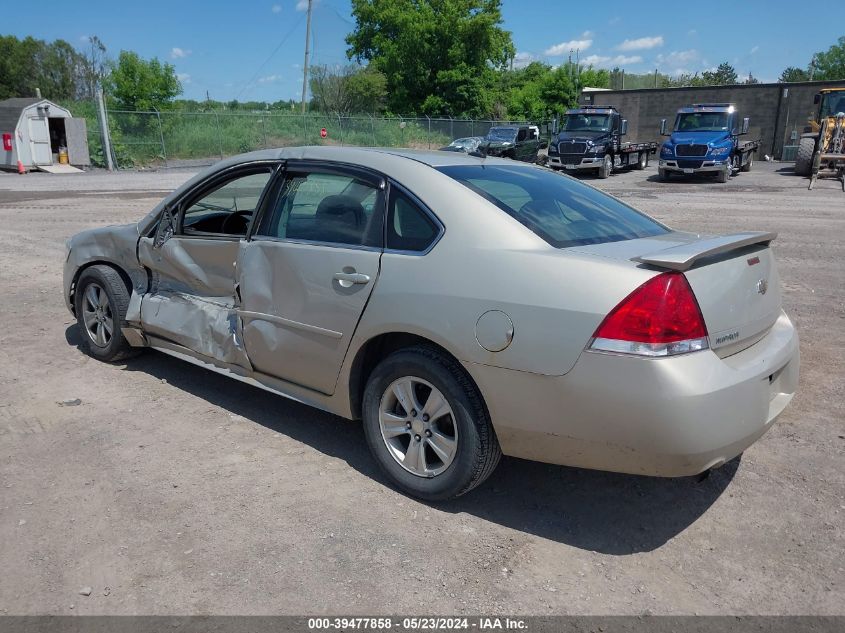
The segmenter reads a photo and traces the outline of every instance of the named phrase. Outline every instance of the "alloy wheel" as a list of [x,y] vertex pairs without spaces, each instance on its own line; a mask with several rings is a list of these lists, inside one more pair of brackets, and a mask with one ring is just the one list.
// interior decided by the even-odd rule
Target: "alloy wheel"
[[93,343],[99,347],[104,348],[108,346],[114,333],[114,320],[108,296],[103,288],[95,283],[89,283],[85,290],[82,303],[83,318],[87,334]]
[[458,446],[458,436],[457,427],[451,407],[442,393],[430,383],[418,377],[406,376],[398,379],[389,385],[382,396],[379,408],[379,425],[383,441],[393,459],[405,470],[420,477],[431,478],[444,472],[454,461]]

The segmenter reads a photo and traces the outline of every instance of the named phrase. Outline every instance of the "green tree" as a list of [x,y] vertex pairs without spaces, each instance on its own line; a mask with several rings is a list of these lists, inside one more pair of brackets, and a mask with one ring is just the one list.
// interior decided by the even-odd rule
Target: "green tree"
[[586,87],[599,88],[610,88],[610,72],[605,69],[594,69],[590,67],[581,70],[579,74],[579,87],[582,88]]
[[315,66],[311,67],[310,86],[313,107],[319,111],[340,115],[346,115],[365,112],[370,113],[377,112],[383,109],[386,94],[387,78],[377,70],[350,65],[342,68],[332,69],[327,66]]
[[845,36],[841,36],[838,40],[837,44],[832,45],[827,51],[818,53],[814,57],[814,68],[813,79],[818,80],[838,80],[845,79]]
[[788,67],[780,74],[779,82],[800,82],[809,80],[809,72],[803,69],[795,67]]
[[493,108],[495,87],[498,81],[496,69],[502,70],[515,52],[509,32],[502,29],[501,0],[352,0],[352,14],[356,22],[355,29],[346,39],[349,59],[365,60],[387,78],[387,106],[395,113],[458,114],[485,115]]
[[733,85],[739,83],[737,74],[734,68],[728,62],[722,62],[715,71],[705,71],[701,74],[704,85]]
[[110,99],[121,109],[145,111],[154,108],[160,110],[170,109],[173,105],[173,101],[183,90],[176,76],[174,65],[166,63],[162,64],[158,59],[144,60],[137,53],[129,51],[121,51],[116,63],[111,64],[110,72],[104,82]]
[[83,85],[82,78],[84,59],[70,44],[63,40],[57,40],[51,43],[29,37],[20,40],[14,36],[0,36],[0,98],[19,97],[34,97],[39,89],[44,98],[55,100],[68,100],[77,98]]

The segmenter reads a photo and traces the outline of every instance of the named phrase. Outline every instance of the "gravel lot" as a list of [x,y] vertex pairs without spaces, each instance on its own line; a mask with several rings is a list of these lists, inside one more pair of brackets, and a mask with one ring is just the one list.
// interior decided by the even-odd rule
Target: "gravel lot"
[[811,193],[788,165],[760,164],[724,185],[704,181],[660,183],[653,167],[591,182],[678,228],[712,233],[768,228],[781,234],[775,244],[788,309],[801,334],[802,372],[799,394],[772,430],[741,457],[704,479],[656,480],[505,459],[485,486],[453,503],[434,506],[411,500],[388,487],[370,458],[359,426],[153,352],[119,366],[98,363],[78,350],[80,335],[60,296],[64,239],[85,228],[140,219],[166,192],[192,175],[189,171],[78,175],[0,174],[0,318],[0,614],[302,614],[481,614],[845,614],[845,197],[836,181],[821,181]]

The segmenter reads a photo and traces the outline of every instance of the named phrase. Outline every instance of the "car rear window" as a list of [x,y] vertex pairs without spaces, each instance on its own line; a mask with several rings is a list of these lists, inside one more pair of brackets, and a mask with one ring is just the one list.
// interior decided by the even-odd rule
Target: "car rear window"
[[649,237],[669,232],[668,228],[648,216],[593,188],[568,177],[546,170],[525,165],[478,165],[443,166],[436,169],[461,183],[496,205],[556,248],[561,248]]

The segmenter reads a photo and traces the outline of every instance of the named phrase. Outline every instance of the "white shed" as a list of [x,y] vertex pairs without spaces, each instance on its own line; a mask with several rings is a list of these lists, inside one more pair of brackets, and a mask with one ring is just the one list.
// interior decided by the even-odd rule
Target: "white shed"
[[2,138],[2,148],[0,152],[0,168],[18,171],[21,167],[28,171],[34,169],[53,172],[62,171],[78,171],[67,165],[61,165],[59,159],[60,148],[67,148],[69,165],[85,166],[90,165],[87,137],[86,122],[84,118],[73,118],[69,110],[43,98],[12,98],[0,102],[0,134]]

